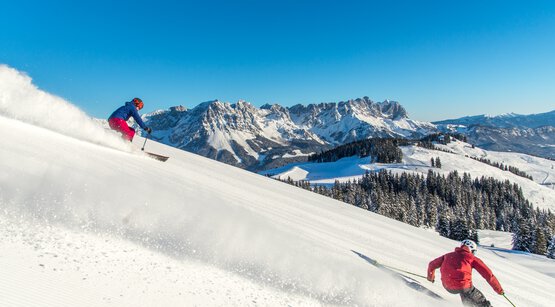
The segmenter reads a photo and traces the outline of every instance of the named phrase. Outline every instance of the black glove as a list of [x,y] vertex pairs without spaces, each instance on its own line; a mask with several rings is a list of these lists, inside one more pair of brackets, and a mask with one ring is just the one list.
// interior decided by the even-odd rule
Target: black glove
[[148,127],[144,130],[147,132],[149,133],[147,134],[151,134],[152,130],[150,127]]

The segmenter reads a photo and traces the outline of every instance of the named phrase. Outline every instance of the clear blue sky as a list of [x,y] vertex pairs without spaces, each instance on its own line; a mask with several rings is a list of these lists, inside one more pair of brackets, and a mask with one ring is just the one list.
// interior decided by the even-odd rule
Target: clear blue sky
[[216,98],[231,102],[244,99],[258,106],[268,102],[289,105],[336,101],[365,96],[377,101],[391,99],[399,101],[414,119],[435,120],[471,115],[513,112],[525,114],[546,112],[555,109],[555,1],[305,1],[299,0],[203,1],[17,1],[0,0],[0,62],[28,73],[40,88],[69,100],[93,116],[105,118],[123,102],[135,96],[143,98],[146,112],[175,105],[193,107],[202,102]]

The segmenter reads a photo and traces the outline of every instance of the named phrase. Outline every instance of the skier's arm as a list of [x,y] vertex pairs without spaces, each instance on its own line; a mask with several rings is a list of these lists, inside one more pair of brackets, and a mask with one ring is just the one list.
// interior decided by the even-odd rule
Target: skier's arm
[[142,120],[136,108],[133,108],[132,111],[132,116],[137,124],[143,129],[146,130],[147,128],[147,127]]
[[444,256],[441,256],[433,260],[429,263],[427,275],[427,279],[432,282],[434,282],[435,278],[435,270],[441,266],[443,262],[444,258]]
[[503,294],[504,292],[499,282],[492,272],[479,258],[475,257],[473,262],[472,263],[472,267],[477,270],[482,277],[487,281],[494,290],[496,292],[499,294]]

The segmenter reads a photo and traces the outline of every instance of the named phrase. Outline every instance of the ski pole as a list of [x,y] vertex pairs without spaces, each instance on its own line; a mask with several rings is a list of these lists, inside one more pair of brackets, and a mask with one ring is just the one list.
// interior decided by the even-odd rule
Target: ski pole
[[387,268],[402,272],[408,274],[412,275],[425,279],[427,279],[427,277],[422,275],[417,274],[407,271],[403,270],[393,267],[381,264],[379,264]]
[[145,140],[142,148],[141,149],[143,152],[146,144],[146,142],[147,140],[150,135],[150,132],[145,138]]
[[510,301],[508,297],[503,293],[503,295],[508,302],[514,307],[517,307],[511,302],[513,301]]
[[425,279],[427,279],[427,277],[422,275],[417,274],[407,271],[403,270],[390,266],[379,263],[377,260],[370,258],[364,255],[353,250],[350,250],[354,253],[365,260],[366,261],[377,267],[381,267],[401,272],[419,277]]

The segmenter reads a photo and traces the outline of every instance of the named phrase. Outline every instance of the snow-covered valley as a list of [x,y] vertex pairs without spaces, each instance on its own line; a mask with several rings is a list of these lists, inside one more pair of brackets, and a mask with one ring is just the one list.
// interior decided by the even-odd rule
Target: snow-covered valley
[[[388,170],[394,173],[410,172],[425,175],[430,169],[437,173],[444,174],[454,171],[469,173],[472,178],[493,177],[499,180],[508,180],[519,185],[522,189],[525,197],[535,206],[541,208],[555,210],[555,189],[551,184],[555,179],[555,161],[539,158],[524,154],[489,151],[478,148],[474,148],[469,144],[456,140],[447,145],[435,144],[440,150],[432,150],[416,146],[402,146],[403,156],[402,163],[383,164],[379,163],[370,163],[369,158],[349,157],[334,162],[322,163],[297,163],[266,171],[261,174],[269,174],[276,178],[299,180],[307,180],[314,184],[333,184],[336,180],[341,181],[354,180],[361,177],[368,171]],[[513,166],[533,177],[533,181],[471,158],[471,157],[487,159],[491,161]],[[430,158],[439,158],[442,164],[441,168],[432,167]]]

